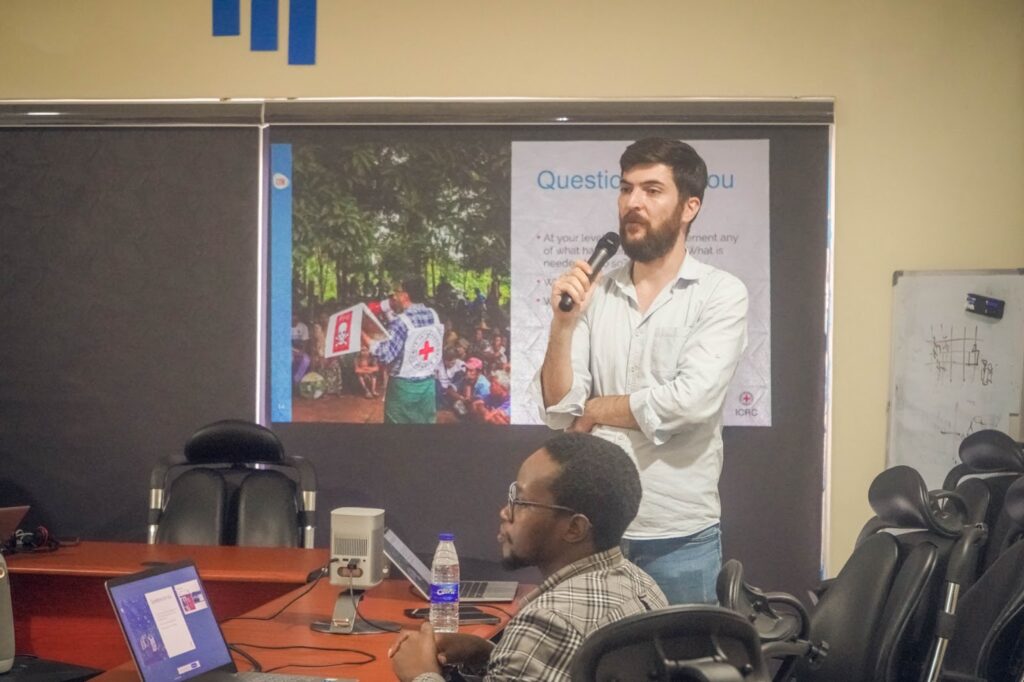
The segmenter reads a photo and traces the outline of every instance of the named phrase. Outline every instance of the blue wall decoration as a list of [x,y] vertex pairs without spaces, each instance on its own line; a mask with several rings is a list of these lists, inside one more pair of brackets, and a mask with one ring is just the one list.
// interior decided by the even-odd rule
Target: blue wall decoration
[[213,36],[236,36],[240,35],[240,0],[213,0],[212,7]]
[[316,34],[317,0],[290,0],[289,43],[289,65],[310,65],[315,64]]
[[251,30],[250,43],[252,51],[276,51],[278,47],[278,0],[252,0],[251,7]]
[[[289,0],[288,64],[293,65],[315,65],[316,58],[317,0]],[[250,33],[250,51],[278,51],[278,32],[279,0],[251,0]],[[215,37],[240,35],[240,0],[212,0],[212,32]]]

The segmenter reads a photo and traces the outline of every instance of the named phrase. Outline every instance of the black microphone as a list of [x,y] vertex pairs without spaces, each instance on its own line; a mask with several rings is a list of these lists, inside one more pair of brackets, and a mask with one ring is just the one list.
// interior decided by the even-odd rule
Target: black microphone
[[[589,278],[592,282],[605,264],[617,253],[620,243],[620,236],[615,232],[608,232],[598,240],[595,249],[588,262],[592,269]],[[568,293],[562,293],[559,303],[559,308],[564,312],[570,312],[575,304]]]

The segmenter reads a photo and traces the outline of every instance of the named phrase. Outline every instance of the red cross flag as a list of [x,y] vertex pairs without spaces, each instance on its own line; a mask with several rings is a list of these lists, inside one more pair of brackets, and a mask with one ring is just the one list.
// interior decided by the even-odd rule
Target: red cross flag
[[364,329],[371,338],[378,339],[388,338],[389,334],[365,304],[361,303],[336,313],[329,318],[325,335],[323,354],[325,358],[329,358],[343,355],[360,350],[361,344],[361,336]]

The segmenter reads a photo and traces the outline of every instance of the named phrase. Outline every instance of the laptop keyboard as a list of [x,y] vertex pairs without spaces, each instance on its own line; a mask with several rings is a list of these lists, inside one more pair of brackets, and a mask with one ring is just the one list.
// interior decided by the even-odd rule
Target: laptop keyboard
[[471,598],[479,598],[483,596],[486,590],[487,584],[485,581],[469,581],[463,582],[459,585],[460,597]]

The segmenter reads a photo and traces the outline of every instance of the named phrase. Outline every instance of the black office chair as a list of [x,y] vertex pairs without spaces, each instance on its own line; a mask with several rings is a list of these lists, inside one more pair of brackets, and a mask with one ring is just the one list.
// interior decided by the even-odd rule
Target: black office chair
[[222,420],[200,428],[186,442],[183,455],[172,455],[160,461],[151,474],[148,541],[152,543],[263,546],[313,546],[315,529],[316,475],[312,465],[301,457],[286,455],[277,436],[264,426],[240,420]]
[[989,429],[976,432],[964,438],[959,447],[960,463],[948,473],[943,484],[944,490],[955,490],[971,485],[983,492],[977,494],[985,496],[985,505],[973,504],[984,512],[979,520],[989,527],[989,540],[980,565],[981,573],[991,566],[1007,544],[1007,536],[1017,526],[1004,512],[1004,497],[1008,488],[1024,475],[1024,448],[1005,433]]
[[[958,494],[946,491],[930,494],[917,471],[901,465],[880,473],[871,485],[868,498],[877,516],[866,524],[853,552],[837,576],[821,585],[819,601],[810,610],[810,631],[795,630],[792,618],[751,618],[767,638],[813,643],[808,655],[788,657],[773,679],[786,680],[790,674],[801,682],[844,680],[852,682],[893,682],[924,679],[925,671],[934,663],[939,644],[939,619],[944,587],[963,573],[971,573],[984,540],[984,530],[968,523],[966,505]],[[726,576],[718,587],[721,605],[744,612],[757,600],[756,588],[738,587],[739,578]]]
[[1024,559],[1024,479],[1019,479],[1005,490],[1003,512],[1008,522],[1002,550],[976,582],[961,596],[955,621],[945,624],[950,631],[950,641],[942,667],[941,679],[947,681],[976,682],[980,680],[1018,682],[1024,675]]
[[703,605],[681,605],[634,615],[600,628],[588,637],[574,656],[570,671],[573,682],[679,681],[684,682],[768,682],[771,678],[762,657],[760,640],[754,627],[742,615],[720,607]]
[[775,661],[773,680],[780,681],[789,679],[798,660],[806,660],[815,668],[828,653],[828,643],[810,640],[810,616],[801,601],[786,593],[778,592],[765,592],[745,582],[742,563],[735,559],[730,559],[723,564],[716,583],[716,593],[719,603],[724,607],[738,613],[754,626],[762,642],[762,654],[766,661]]

